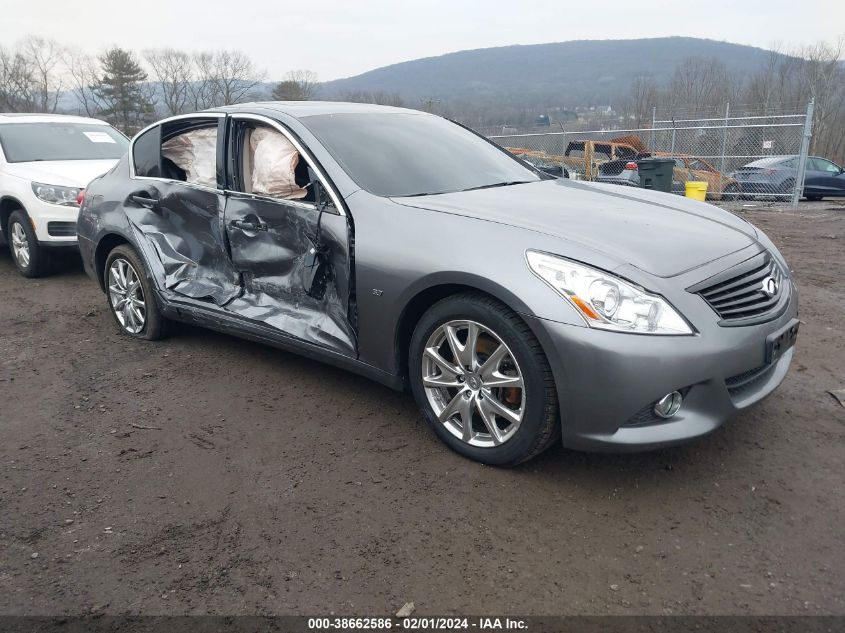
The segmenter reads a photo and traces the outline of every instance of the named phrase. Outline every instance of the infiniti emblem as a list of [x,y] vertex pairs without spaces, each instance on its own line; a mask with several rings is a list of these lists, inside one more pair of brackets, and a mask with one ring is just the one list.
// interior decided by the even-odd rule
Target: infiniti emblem
[[761,289],[764,294],[768,297],[773,297],[777,294],[778,290],[778,283],[774,277],[769,276],[762,281],[762,285]]

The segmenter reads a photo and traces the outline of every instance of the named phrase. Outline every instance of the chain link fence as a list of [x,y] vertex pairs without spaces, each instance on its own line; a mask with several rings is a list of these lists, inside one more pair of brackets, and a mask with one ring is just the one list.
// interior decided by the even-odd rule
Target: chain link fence
[[706,118],[658,118],[655,111],[650,127],[631,129],[608,125],[600,129],[577,131],[567,130],[525,133],[493,134],[489,138],[537,167],[551,173],[566,173],[569,177],[627,186],[640,186],[638,161],[647,158],[664,158],[674,161],[671,192],[685,194],[687,182],[707,183],[707,200],[736,200],[740,199],[797,203],[801,195],[806,171],[813,107],[811,102],[804,113],[733,116],[727,104],[723,116]]

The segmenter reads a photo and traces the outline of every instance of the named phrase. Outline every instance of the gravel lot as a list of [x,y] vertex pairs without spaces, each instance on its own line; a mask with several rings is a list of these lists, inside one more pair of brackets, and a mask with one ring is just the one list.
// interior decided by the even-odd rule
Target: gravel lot
[[186,327],[161,343],[134,342],[118,334],[100,291],[71,257],[63,274],[31,282],[16,275],[7,250],[0,251],[0,551],[0,614],[140,613],[145,614],[389,614],[413,600],[419,614],[845,614],[845,410],[826,391],[845,387],[845,205],[822,202],[795,213],[753,209],[744,215],[769,233],[793,266],[801,294],[802,328],[795,362],[783,386],[770,398],[709,437],[681,448],[640,455],[590,455],[554,448],[536,460],[513,470],[497,470],[467,461],[448,451],[426,428],[411,398],[339,370],[234,338]]

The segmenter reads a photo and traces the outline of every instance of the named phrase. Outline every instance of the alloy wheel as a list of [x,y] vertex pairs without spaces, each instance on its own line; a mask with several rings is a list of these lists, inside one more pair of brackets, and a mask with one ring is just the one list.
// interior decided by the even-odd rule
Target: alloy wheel
[[138,334],[143,330],[146,320],[146,307],[144,293],[138,274],[129,262],[122,258],[115,258],[109,267],[108,282],[108,287],[110,303],[118,321],[125,330],[132,334]]
[[11,228],[11,232],[12,252],[19,265],[23,268],[27,268],[29,266],[31,259],[30,249],[26,233],[22,225],[18,222],[13,222]]
[[427,341],[422,359],[422,381],[427,399],[439,422],[453,435],[469,445],[480,447],[494,447],[505,443],[515,435],[523,419],[526,399],[523,376],[511,351],[501,338],[486,326],[470,320],[454,320],[437,327]]

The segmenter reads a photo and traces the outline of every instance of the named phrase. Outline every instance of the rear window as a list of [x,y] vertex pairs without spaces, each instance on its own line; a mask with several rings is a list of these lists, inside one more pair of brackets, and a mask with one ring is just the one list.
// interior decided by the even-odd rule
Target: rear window
[[11,163],[43,161],[119,159],[128,149],[128,140],[117,130],[107,125],[71,123],[45,122],[43,123],[14,123],[0,125],[0,141],[6,160]]

